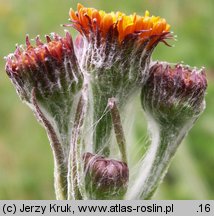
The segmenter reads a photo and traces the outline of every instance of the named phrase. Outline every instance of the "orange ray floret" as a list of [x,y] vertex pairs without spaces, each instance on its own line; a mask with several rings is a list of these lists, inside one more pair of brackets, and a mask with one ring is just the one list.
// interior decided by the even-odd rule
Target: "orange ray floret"
[[164,34],[170,31],[170,26],[164,18],[153,16],[149,16],[149,12],[146,11],[144,16],[141,16],[134,14],[128,16],[123,13],[119,12],[115,12],[107,13],[101,10],[97,10],[93,8],[87,8],[80,4],[78,4],[76,13],[73,9],[70,9],[69,15],[72,22],[72,26],[77,29],[80,33],[86,35],[84,36],[88,37],[92,31],[93,32],[99,31],[102,37],[106,37],[107,33],[113,28],[117,30],[118,34],[118,39],[120,43],[129,35],[134,33],[138,33],[141,38],[145,39],[151,36],[159,36]]

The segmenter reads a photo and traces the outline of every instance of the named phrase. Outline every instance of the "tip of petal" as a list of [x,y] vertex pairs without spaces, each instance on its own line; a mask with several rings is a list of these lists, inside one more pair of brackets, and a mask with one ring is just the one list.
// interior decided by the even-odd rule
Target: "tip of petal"
[[149,17],[150,15],[149,11],[147,9],[145,12],[145,16],[144,14],[145,17]]
[[77,5],[77,10],[79,11],[83,8],[85,7],[81,4],[79,2]]

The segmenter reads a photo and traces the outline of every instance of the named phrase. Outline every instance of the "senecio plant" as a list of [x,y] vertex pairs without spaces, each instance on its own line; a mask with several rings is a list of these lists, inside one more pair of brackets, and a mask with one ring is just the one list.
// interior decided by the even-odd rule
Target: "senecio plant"
[[[53,33],[46,37],[45,44],[37,37],[33,46],[28,36],[26,38],[26,46],[17,46],[15,52],[6,57],[6,72],[14,85],[19,96],[32,110],[39,121],[46,129],[53,153],[55,170],[54,177],[56,198],[60,200],[95,199],[150,199],[163,178],[178,147],[184,137],[192,127],[205,108],[205,103],[204,99],[207,83],[204,69],[191,68],[181,64],[170,64],[166,62],[155,62],[151,60],[152,52],[160,41],[168,45],[166,40],[173,37],[170,31],[170,26],[162,17],[150,16],[147,10],[144,16],[133,14],[128,16],[120,12],[115,12],[108,13],[91,8],[86,8],[79,3],[76,12],[71,9],[69,13],[71,23],[63,26],[75,28],[79,33],[73,43],[71,35],[67,31],[63,37]],[[129,160],[132,156],[127,149],[125,138],[125,134],[120,116],[130,98],[141,91],[142,107],[148,120],[148,125],[151,143],[143,158],[139,162],[139,169],[136,175],[129,175],[130,171]]]

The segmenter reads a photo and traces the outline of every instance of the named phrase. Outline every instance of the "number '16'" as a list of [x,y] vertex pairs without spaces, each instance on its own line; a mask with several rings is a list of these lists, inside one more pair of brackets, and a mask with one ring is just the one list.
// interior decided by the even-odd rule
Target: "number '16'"
[[210,204],[204,204],[206,205],[201,204],[199,205],[200,209],[200,212],[210,212]]

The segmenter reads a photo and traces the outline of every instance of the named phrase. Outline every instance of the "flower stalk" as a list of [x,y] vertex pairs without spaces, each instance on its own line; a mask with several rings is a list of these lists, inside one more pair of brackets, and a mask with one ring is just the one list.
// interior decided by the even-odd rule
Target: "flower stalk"
[[35,89],[33,89],[32,94],[32,101],[35,108],[35,113],[40,121],[42,122],[47,132],[50,142],[54,157],[54,177],[56,197],[59,200],[66,200],[67,198],[67,182],[66,178],[67,174],[67,168],[65,159],[65,155],[63,151],[63,149],[59,141],[56,133],[54,129],[51,124],[45,116],[39,106],[36,100],[35,91]]
[[150,134],[152,142],[143,159],[141,163],[139,172],[140,174],[136,179],[134,184],[130,190],[130,192],[127,196],[127,199],[139,199],[144,200],[151,199],[159,185],[163,179],[167,172],[169,166],[178,147],[183,139],[194,124],[196,118],[191,119],[191,121],[186,123],[186,125],[182,128],[173,128],[173,124],[166,127],[159,128],[153,120],[149,118],[148,123],[149,121]]
[[68,161],[68,199],[77,200],[83,199],[83,195],[81,192],[81,184],[80,179],[82,176],[82,168],[81,164],[82,158],[81,153],[82,149],[81,145],[83,141],[82,138],[82,129],[87,108],[87,87],[86,85],[79,100],[77,107],[76,114],[74,122],[73,130],[70,147],[70,151]]
[[121,121],[120,116],[120,115],[119,111],[117,107],[115,98],[110,98],[108,102],[108,106],[110,110],[115,133],[118,146],[122,157],[122,161],[127,164],[127,159],[126,142],[125,137]]

